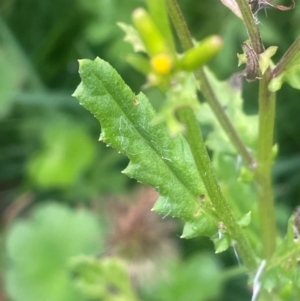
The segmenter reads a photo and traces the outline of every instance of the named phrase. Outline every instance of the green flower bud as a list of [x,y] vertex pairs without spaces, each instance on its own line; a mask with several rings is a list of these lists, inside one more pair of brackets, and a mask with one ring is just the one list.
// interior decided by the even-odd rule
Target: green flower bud
[[150,56],[153,56],[160,53],[168,53],[169,51],[165,41],[162,35],[152,19],[148,12],[142,8],[139,8],[134,11],[132,16],[133,22],[142,39],[147,50]]
[[200,67],[206,63],[214,57],[220,50],[223,44],[222,39],[218,36],[215,35],[208,37],[203,40],[198,44],[184,53],[184,54],[179,61],[178,66],[179,69],[187,71],[192,71]]

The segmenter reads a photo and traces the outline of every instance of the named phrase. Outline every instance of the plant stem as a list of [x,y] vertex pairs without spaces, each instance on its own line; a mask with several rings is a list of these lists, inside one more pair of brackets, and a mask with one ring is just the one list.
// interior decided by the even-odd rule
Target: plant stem
[[263,44],[262,44],[259,30],[254,18],[247,0],[236,0],[237,5],[238,5],[240,10],[243,17],[243,20],[245,24],[251,43],[252,46],[256,53],[259,54],[263,52],[264,50]]
[[[250,269],[256,268],[256,263],[253,251],[247,238],[238,224],[229,205],[225,199],[219,185],[208,155],[199,126],[198,122],[193,111],[190,107],[183,107],[178,112],[181,120],[186,126],[187,133],[186,131],[187,140],[189,144],[199,173],[202,179],[211,200],[222,221],[226,226],[234,241],[236,241],[238,250],[246,266]],[[183,48],[187,50],[193,46],[193,44],[191,36],[176,0],[167,0],[168,10]],[[215,99],[219,105],[212,107],[220,110],[218,115],[228,119],[220,104],[214,95],[204,72],[200,73],[200,78],[203,77],[203,83],[201,83],[208,96],[208,99]],[[227,124],[231,124],[229,120]],[[245,147],[242,142],[243,146],[247,152]]]
[[180,120],[186,125],[186,137],[191,149],[197,168],[207,191],[209,197],[217,212],[221,220],[225,225],[232,238],[236,243],[240,255],[243,260],[246,267],[252,269],[256,267],[256,263],[253,251],[242,229],[237,223],[232,211],[223,194],[218,183],[216,176],[212,167],[199,126],[198,122],[191,107],[186,106],[178,110]]
[[188,50],[194,46],[191,35],[188,28],[180,8],[176,0],[166,0],[167,5],[170,17],[175,28],[177,35],[184,50]]
[[[238,134],[232,124],[225,112],[211,86],[203,69],[203,67],[195,72],[195,76],[201,83],[201,91],[224,130],[227,134],[229,138],[237,150],[241,155],[244,161],[251,169],[255,164],[255,160],[249,152]],[[189,31],[183,16],[176,0],[167,0],[168,10],[180,41],[184,50],[188,50],[194,46],[191,35]]]
[[297,38],[287,51],[285,53],[272,71],[272,77],[276,77],[280,75],[290,64],[300,52],[300,36],[297,37]]
[[201,91],[211,108],[225,132],[226,132],[230,140],[243,159],[250,169],[253,169],[256,165],[256,161],[247,149],[244,143],[236,131],[222,107],[208,80],[203,68],[195,72],[197,78],[201,83]]
[[[276,249],[276,231],[275,214],[271,174],[272,160],[272,154],[274,127],[276,98],[274,93],[268,91],[268,85],[271,79],[271,71],[267,70],[260,81],[259,88],[259,130],[257,156],[257,166],[255,172],[255,180],[257,188],[258,202],[258,207],[262,241],[263,248],[262,253],[263,258],[269,259]],[[264,48],[261,42],[260,33],[249,6],[247,0],[236,0],[242,14],[251,42],[253,48],[257,54],[263,53]]]
[[275,215],[271,171],[273,158],[272,154],[274,129],[275,111],[276,100],[275,93],[269,91],[268,86],[271,76],[270,70],[268,70],[260,81],[259,90],[259,131],[257,155],[257,167],[255,173],[255,177],[258,196],[258,204],[263,250],[263,258],[267,259],[271,257],[276,247],[276,232]]

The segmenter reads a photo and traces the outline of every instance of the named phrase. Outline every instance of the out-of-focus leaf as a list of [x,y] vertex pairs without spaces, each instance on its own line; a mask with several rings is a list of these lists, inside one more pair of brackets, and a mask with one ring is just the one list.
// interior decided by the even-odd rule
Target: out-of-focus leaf
[[7,269],[6,278],[6,282],[7,290],[11,298],[16,301],[30,301],[34,300],[53,301],[80,301],[84,299],[81,293],[73,286],[70,275],[67,269],[68,261],[71,257],[82,254],[93,254],[101,249],[101,232],[96,218],[91,214],[83,210],[75,212],[63,206],[55,204],[49,204],[35,210],[31,219],[27,221],[20,221],[13,224],[7,235],[7,240],[6,245],[7,255],[10,261]]
[[17,94],[18,90],[18,86],[22,81],[24,73],[21,67],[17,64],[12,61],[5,49],[0,49],[0,64],[1,68],[0,79],[0,118],[4,116],[8,112],[10,107],[12,103],[13,97]]
[[221,273],[220,267],[213,256],[206,253],[202,253],[183,262],[179,262],[171,267],[168,274],[166,275],[166,279],[160,279],[158,284],[147,289],[150,296],[158,296],[159,300],[164,301],[203,301],[217,299],[221,292],[222,288],[222,283],[220,275]]
[[279,90],[284,82],[288,83],[290,86],[296,89],[300,89],[300,53],[287,68],[278,76],[272,79],[269,84],[269,90],[273,92],[275,92]]
[[184,104],[191,107],[196,111],[199,107],[198,101],[196,93],[197,87],[197,83],[192,75],[185,72],[181,72],[176,75],[173,79],[177,84],[172,86],[168,91],[166,97],[166,101],[160,110],[154,117],[151,124],[166,123],[169,132],[172,136],[176,136],[183,132],[184,128],[182,124],[179,121],[176,116],[177,110]]
[[[243,111],[243,102],[240,88],[237,88],[228,81],[220,81],[206,68],[205,70],[210,83],[214,92],[218,98],[226,113],[237,131],[245,144],[251,149],[256,149],[256,145],[258,133],[258,121],[257,116],[248,116]],[[213,131],[210,132],[206,142],[207,146],[214,151],[221,152],[226,152],[235,154],[237,153],[232,144],[209,107],[207,103],[202,104],[200,109],[197,113],[199,122],[203,124],[213,126]]]
[[64,121],[48,125],[43,137],[43,149],[31,159],[28,164],[28,173],[31,180],[38,185],[45,188],[56,187],[64,188],[69,187],[77,180],[80,174],[91,162],[95,154],[95,146],[84,128],[74,124]]
[[226,6],[237,16],[241,19],[243,19],[241,12],[235,0],[221,0],[222,3]]
[[135,52],[142,52],[146,53],[146,50],[143,42],[140,37],[138,32],[137,31],[133,26],[123,23],[119,22],[118,25],[124,32],[125,34],[124,41],[128,42],[129,43],[133,46]]
[[124,264],[117,258],[108,257],[100,260],[91,257],[81,256],[73,258],[70,262],[70,268],[71,272],[74,276],[74,281],[79,289],[90,299],[96,300],[115,301],[134,301],[136,298],[132,288],[132,285]]

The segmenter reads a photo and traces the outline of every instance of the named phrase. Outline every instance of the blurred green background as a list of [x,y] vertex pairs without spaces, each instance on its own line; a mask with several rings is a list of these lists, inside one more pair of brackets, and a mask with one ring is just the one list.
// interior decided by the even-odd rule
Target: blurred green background
[[[185,241],[179,239],[180,225],[163,220],[159,217],[151,217],[148,224],[142,223],[143,233],[136,233],[135,229],[141,225],[138,216],[147,216],[149,209],[148,198],[149,190],[136,193],[136,183],[119,173],[127,165],[127,159],[98,141],[100,131],[98,122],[70,96],[79,83],[77,60],[81,58],[93,59],[98,56],[110,62],[134,91],[138,92],[145,81],[143,77],[125,63],[123,56],[133,50],[123,40],[123,34],[115,23],[120,22],[130,23],[132,9],[146,4],[142,0],[0,0],[0,191],[1,225],[1,272],[2,286],[0,300],[24,301],[47,300],[106,300],[99,296],[90,296],[76,290],[74,278],[67,269],[67,262],[73,256],[82,254],[93,255],[108,253],[123,257],[139,272],[134,274],[137,279],[134,287],[143,300],[157,301],[182,300],[196,301],[207,300],[249,300],[250,292],[243,277],[228,278],[224,269],[236,265],[236,260],[232,251],[213,257],[206,252],[212,250],[212,244],[204,238]],[[300,202],[300,93],[285,84],[278,94],[276,137],[280,153],[274,168],[275,195],[278,206],[278,222],[283,234],[287,217]],[[220,79],[226,79],[238,70],[236,53],[241,52],[241,44],[247,37],[241,22],[217,0],[179,0],[193,36],[199,40],[210,34],[220,34],[224,39],[224,47],[218,56],[210,63],[210,67]],[[283,12],[272,9],[260,12],[260,27],[265,46],[277,45],[279,48],[274,60],[278,60],[300,32],[300,8],[296,7],[293,11]],[[243,89],[245,111],[254,115],[257,110],[257,83],[245,84]],[[162,273],[156,266],[158,260],[173,276],[168,282],[148,280],[140,274],[158,275]],[[153,89],[145,91],[154,102],[162,96]],[[139,262],[153,262],[151,269],[135,262],[136,256],[141,258]],[[130,227],[126,234],[122,229],[129,223]],[[140,244],[146,244],[147,248],[135,248]],[[171,263],[167,262],[168,257],[175,258]],[[113,230],[124,234],[120,237]],[[279,3],[289,5],[289,1]]]

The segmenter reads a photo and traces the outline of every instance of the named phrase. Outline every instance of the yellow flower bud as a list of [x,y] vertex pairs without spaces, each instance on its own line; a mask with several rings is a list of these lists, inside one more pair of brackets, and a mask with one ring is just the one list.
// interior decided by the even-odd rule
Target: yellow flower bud
[[169,74],[171,70],[173,65],[173,61],[171,56],[167,54],[163,53],[155,55],[151,59],[151,65],[153,70],[156,74],[163,75]]

